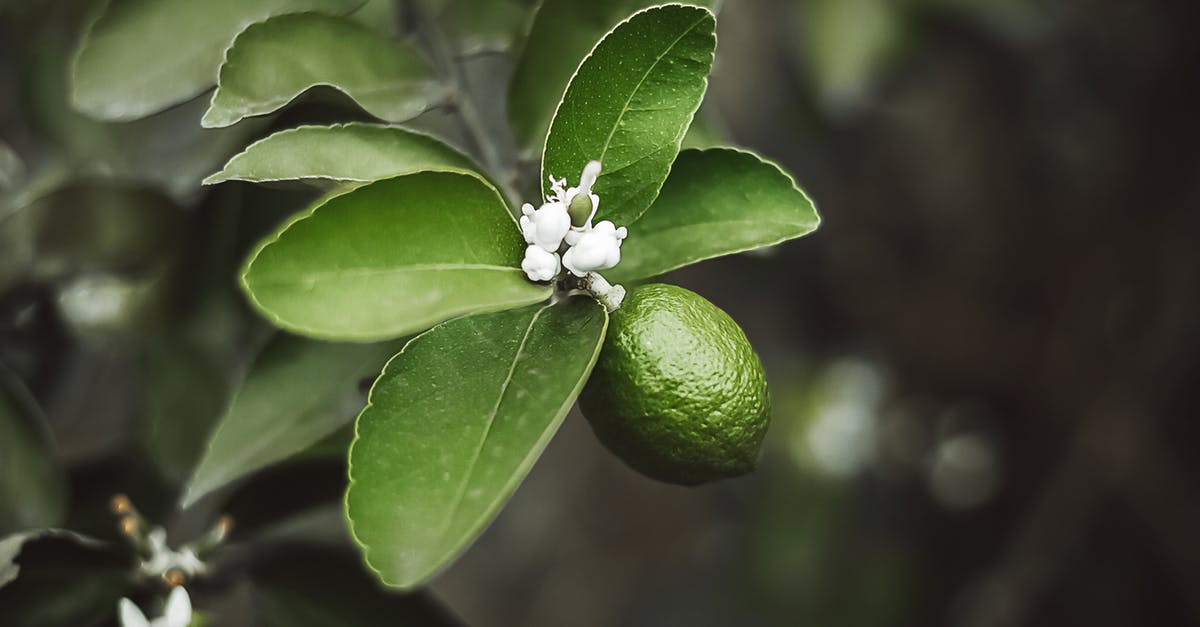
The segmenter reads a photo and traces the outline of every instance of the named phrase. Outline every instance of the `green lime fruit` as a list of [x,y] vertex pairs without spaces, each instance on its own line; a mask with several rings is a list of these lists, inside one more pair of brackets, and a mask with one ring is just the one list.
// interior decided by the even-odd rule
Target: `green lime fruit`
[[633,288],[611,318],[601,354],[580,399],[580,407],[601,442],[634,469],[654,479],[687,486],[745,474],[755,469],[769,420],[770,402],[763,366],[740,327],[722,310],[690,290],[664,284],[649,284]]

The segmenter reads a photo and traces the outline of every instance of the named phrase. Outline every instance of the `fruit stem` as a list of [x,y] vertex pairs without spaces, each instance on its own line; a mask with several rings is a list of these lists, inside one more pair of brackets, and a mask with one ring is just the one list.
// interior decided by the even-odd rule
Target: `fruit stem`
[[625,288],[620,285],[612,285],[598,273],[590,271],[584,280],[584,289],[586,289],[604,305],[609,313],[616,311],[620,306],[626,294]]

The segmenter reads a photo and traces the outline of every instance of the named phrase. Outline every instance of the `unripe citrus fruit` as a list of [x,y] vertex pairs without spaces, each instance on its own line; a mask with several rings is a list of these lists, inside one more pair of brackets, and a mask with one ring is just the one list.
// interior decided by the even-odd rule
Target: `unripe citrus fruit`
[[580,399],[581,408],[599,439],[630,466],[651,478],[678,484],[692,485],[748,473],[756,467],[769,418],[769,396],[763,368],[742,330],[725,312],[695,293],[679,287],[662,284],[649,284],[633,288],[611,317],[602,352]]

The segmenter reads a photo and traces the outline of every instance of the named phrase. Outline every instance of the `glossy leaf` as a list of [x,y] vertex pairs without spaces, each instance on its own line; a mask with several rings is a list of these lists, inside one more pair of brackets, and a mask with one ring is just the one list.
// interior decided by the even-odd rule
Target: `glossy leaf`
[[67,504],[66,481],[56,462],[49,433],[40,410],[33,398],[13,373],[0,366],[0,533],[59,524],[65,514]]
[[304,11],[347,13],[362,4],[362,0],[181,0],[126,0],[109,2],[104,11],[83,36],[76,51],[72,70],[73,102],[78,109],[97,118],[113,120],[131,120],[146,116],[193,97],[215,84],[223,53],[238,33],[249,25],[274,15]]
[[[387,358],[400,348],[394,343],[354,344],[319,342],[279,333],[261,352],[239,388],[212,436],[207,449],[189,484],[183,502],[185,507],[211,491],[250,473],[299,453],[350,422],[361,397],[358,387],[361,379],[376,375]],[[282,389],[297,392],[281,394]]]
[[653,201],[668,174],[688,126],[703,97],[715,46],[715,19],[707,9],[679,4],[646,9],[619,25],[598,44],[573,77],[552,122],[543,157],[542,170],[543,192],[549,193],[548,174],[575,182],[588,160],[599,160],[604,168],[594,188],[601,199],[596,219],[609,219],[622,226],[634,222]]
[[242,284],[256,306],[277,325],[300,334],[319,338],[364,341],[394,338],[425,329],[432,324],[462,314],[511,308],[544,300],[550,296],[551,287],[528,281],[520,267],[525,244],[496,189],[469,173],[428,171],[377,181],[325,201],[266,240],[243,273]]
[[629,228],[629,235],[622,247],[622,259],[618,266],[604,273],[611,281],[626,281],[646,278],[702,260],[771,245],[807,234],[817,228],[819,218],[811,201],[789,176],[776,165],[751,153],[727,148],[681,151],[659,196],[642,217]]
[[589,297],[578,296],[556,305],[543,305],[452,320],[412,340],[387,366],[370,393],[369,403],[357,421],[357,437],[350,454],[350,482],[345,503],[353,534],[363,548],[368,565],[389,585],[410,588],[421,584],[447,564],[484,530],[530,469],[572,405],[595,362],[608,320],[604,308]]
[[230,160],[221,171],[208,177],[203,183],[212,184],[230,180],[261,182],[289,180],[366,182],[427,170],[474,170],[477,166],[466,156],[437,139],[427,135],[396,126],[364,123],[348,123],[329,126],[304,126],[278,132],[254,143]]
[[[579,65],[601,38],[620,22],[632,14],[648,7],[663,4],[662,0],[544,0],[536,13],[513,75],[509,96],[509,117],[519,145],[526,154],[534,154],[542,147],[556,107]],[[699,1],[690,4],[712,7],[715,2]]]
[[221,65],[217,89],[201,122],[204,127],[227,127],[247,117],[266,114],[281,108],[309,89],[318,86],[329,86],[349,96],[367,112],[383,120],[398,122],[411,119],[445,99],[446,87],[434,78],[430,65],[410,43],[391,40],[383,34],[350,19],[311,13],[279,15],[245,29],[234,41]]

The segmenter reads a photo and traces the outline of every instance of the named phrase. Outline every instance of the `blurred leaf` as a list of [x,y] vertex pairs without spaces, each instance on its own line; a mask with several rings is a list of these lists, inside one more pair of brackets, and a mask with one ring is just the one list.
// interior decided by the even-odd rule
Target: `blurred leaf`
[[[288,516],[272,515],[271,521],[255,531],[251,541],[255,547],[281,543],[303,543],[310,546],[321,545],[345,548],[348,531],[342,501],[335,495],[325,503]],[[360,560],[355,560],[356,568],[364,569]],[[379,586],[378,581],[372,581],[372,585]],[[343,448],[341,452],[344,457],[347,449]],[[344,483],[344,471],[340,477]]]
[[36,228],[29,212],[6,210],[0,206],[0,293],[4,293],[13,285],[29,274],[34,264],[35,254],[34,232]]
[[660,194],[648,211],[629,228],[629,236],[622,248],[622,262],[605,274],[611,281],[631,281],[650,277],[702,260],[771,245],[807,234],[817,227],[819,220],[812,202],[778,166],[751,153],[729,148],[690,150],[680,153]]
[[52,441],[42,413],[35,400],[19,379],[4,366],[0,364],[0,533],[60,524],[67,510],[67,488],[65,478],[55,458]]
[[87,626],[107,623],[114,616],[117,601],[130,587],[129,574],[131,565],[128,552],[111,549],[72,532],[56,530],[36,530],[31,535],[14,541],[12,537],[0,539],[0,578],[14,566],[9,560],[15,556],[20,566],[19,576],[5,585],[0,584],[0,613],[5,625],[28,627]]
[[552,288],[528,281],[519,265],[526,245],[497,191],[473,174],[449,171],[416,173],[375,182],[330,199],[303,214],[267,240],[247,264],[241,282],[256,307],[281,328],[318,338],[363,341],[396,338],[461,314],[509,308],[548,299]]
[[705,149],[723,147],[730,143],[727,138],[728,133],[709,106],[703,104],[697,112],[684,137],[681,144],[681,150],[694,149]]
[[387,366],[370,392],[369,402],[357,421],[357,438],[351,449],[346,506],[354,537],[363,548],[367,563],[386,584],[409,589],[424,583],[470,544],[496,515],[552,438],[593,368],[608,323],[604,308],[590,297],[578,296],[556,305],[538,305],[505,312],[454,319],[414,339]]
[[457,0],[447,3],[438,20],[457,42],[457,49],[460,54],[469,55],[509,50],[522,35],[533,11],[532,5],[514,0]]
[[809,69],[819,93],[828,105],[838,107],[853,104],[862,96],[878,73],[897,51],[903,33],[901,15],[903,4],[886,0],[811,0],[799,5],[799,28],[804,35],[795,40],[803,46],[801,60]]
[[[579,65],[601,38],[619,23],[636,11],[664,3],[659,0],[610,0],[602,2],[591,0],[544,0],[535,15],[512,78],[508,104],[509,115],[519,148],[526,154],[535,153],[543,144],[556,108]],[[702,0],[691,4],[712,7],[715,2]]]
[[25,167],[23,162],[17,153],[4,141],[0,140],[0,192],[16,186],[24,177],[25,171]]
[[189,0],[124,0],[110,3],[82,37],[76,49],[72,72],[72,100],[77,108],[94,117],[111,120],[132,120],[157,112],[197,95],[215,83],[223,53],[238,33],[249,25],[274,15],[311,10],[333,13],[347,13],[360,6],[364,0],[208,0],[204,2]]
[[146,379],[146,407],[140,432],[141,441],[162,475],[173,484],[181,484],[188,478],[202,454],[210,432],[220,416],[231,390],[229,374],[212,357],[183,338],[164,338],[149,345],[144,360],[144,375]]
[[[307,535],[306,542],[313,539],[307,532],[313,525],[296,520],[310,517],[325,508],[339,505],[345,493],[347,446],[337,458],[294,460],[290,463],[266,467],[237,484],[227,496],[222,494],[220,507],[237,521],[232,540],[256,542]],[[348,536],[343,519],[331,530],[344,547]],[[196,506],[201,509],[206,508],[203,503]],[[297,530],[297,526],[310,528]]]
[[[209,492],[252,472],[301,452],[350,421],[360,401],[358,386],[361,379],[375,375],[388,357],[400,348],[397,343],[363,344],[346,344],[319,342],[278,333],[259,355],[211,438],[207,449],[186,490],[182,505],[186,507]],[[296,390],[302,393],[282,393],[287,390]]]
[[179,234],[176,209],[169,199],[157,192],[126,184],[77,182],[53,191],[0,217],[0,237],[11,228],[26,234],[30,250],[28,272],[38,281],[58,280],[85,272],[125,272],[142,269],[165,256],[174,245]]
[[478,167],[467,157],[434,137],[396,126],[353,122],[329,126],[304,126],[278,132],[254,143],[230,160],[221,171],[208,177],[203,183],[213,184],[231,180],[262,182],[300,179],[366,182],[426,170],[474,170]]
[[700,7],[670,5],[644,10],[616,27],[593,51],[576,72],[555,115],[545,146],[541,173],[544,194],[550,194],[549,175],[576,181],[588,160],[599,160],[604,168],[594,187],[601,200],[596,219],[609,219],[622,226],[634,222],[651,203],[667,177],[683,137],[703,97],[715,45],[713,13]]
[[281,15],[251,26],[238,35],[221,65],[217,90],[201,122],[204,127],[227,127],[246,117],[267,114],[284,106],[307,90],[318,85],[331,87],[347,95],[369,113],[384,120],[398,122],[410,119],[443,101],[447,93],[446,87],[433,76],[431,66],[410,44],[393,40],[350,19],[303,13]]
[[42,179],[57,174],[61,178],[117,179],[159,185],[175,199],[185,199],[195,194],[197,183],[244,144],[262,125],[257,121],[230,129],[206,130],[196,124],[208,104],[197,99],[129,123],[105,123],[81,114],[70,103],[68,43],[59,35],[41,43],[30,72],[30,114],[39,129],[56,148],[54,160],[40,165],[35,171]]
[[258,623],[270,627],[326,627],[330,625],[383,626],[453,627],[461,624],[426,592],[399,594],[384,589],[364,571],[360,561],[347,552],[303,546],[279,548],[272,556],[260,559],[252,568],[258,611]]
[[0,589],[20,576],[20,565],[16,562],[26,543],[43,538],[56,537],[65,538],[85,546],[103,546],[100,541],[65,529],[47,528],[40,528],[23,531],[0,538]]
[[394,0],[366,0],[360,8],[351,13],[349,17],[359,23],[387,36],[391,36],[397,29],[401,5]]

